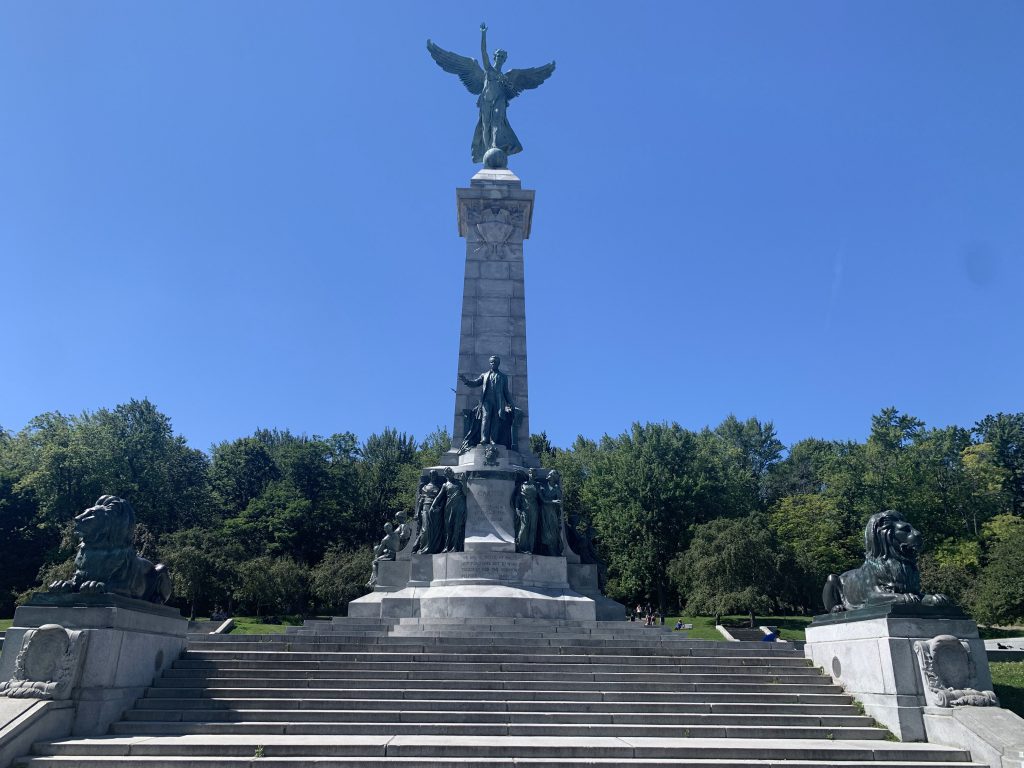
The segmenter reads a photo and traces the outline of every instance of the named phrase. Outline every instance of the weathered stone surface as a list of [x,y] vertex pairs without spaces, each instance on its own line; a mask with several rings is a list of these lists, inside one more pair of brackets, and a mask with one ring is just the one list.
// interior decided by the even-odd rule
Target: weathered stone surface
[[[474,176],[470,187],[457,190],[459,230],[467,242],[462,319],[459,349],[459,373],[486,371],[489,355],[500,355],[502,370],[508,375],[512,400],[524,413],[517,435],[520,447],[527,444],[529,427],[524,278],[522,242],[529,234],[534,194],[531,190],[523,190],[519,179],[510,171],[485,169]],[[478,397],[459,380],[456,391],[453,445],[459,446],[465,436],[462,416],[463,410],[475,407]],[[456,463],[453,451],[445,463]]]
[[977,667],[972,657],[969,643],[949,635],[939,635],[928,641],[918,641],[914,643],[914,650],[921,669],[923,687],[928,704],[941,707],[964,706],[998,706],[998,701],[992,690],[977,690]]
[[971,619],[931,618],[921,615],[900,616],[901,612],[914,613],[909,606],[888,605],[888,616],[858,620],[836,620],[835,614],[816,618],[806,630],[805,654],[860,700],[867,712],[905,741],[920,741],[926,738],[922,713],[926,700],[921,674],[915,654],[914,642],[929,640],[938,635],[952,635],[965,641],[977,667],[977,687],[988,690],[991,686],[983,642],[979,639],[976,624]]
[[68,699],[78,681],[88,637],[81,630],[70,631],[56,624],[47,624],[28,630],[24,633],[21,646],[16,656],[14,674],[11,679],[0,682],[0,696],[11,698]]
[[[5,641],[10,647],[20,648],[27,633],[54,623],[69,630],[78,630],[86,638],[80,672],[72,695],[76,703],[73,718],[72,733],[88,735],[103,733],[158,675],[178,658],[184,646],[188,623],[176,610],[165,606],[110,594],[85,595],[75,593],[59,595],[39,595],[30,604],[18,607]],[[16,654],[3,653],[0,657],[0,679],[8,680],[15,676]]]

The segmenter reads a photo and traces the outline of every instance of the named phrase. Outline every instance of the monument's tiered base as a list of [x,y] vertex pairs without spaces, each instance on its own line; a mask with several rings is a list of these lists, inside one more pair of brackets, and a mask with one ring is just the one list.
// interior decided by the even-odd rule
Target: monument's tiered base
[[[514,552],[485,550],[431,555],[414,555],[408,560],[383,563],[380,573],[378,590],[349,603],[349,616],[365,618],[476,618],[499,617],[576,620],[590,621],[607,618],[598,614],[611,612],[610,620],[624,619],[622,606],[605,598],[599,601],[570,589],[566,558],[537,556]],[[606,602],[618,607],[610,610]]]
[[349,604],[349,616],[369,618],[458,618],[473,619],[501,617],[596,621],[596,604],[594,600],[567,590],[526,589],[503,585],[461,585],[440,587],[406,588],[394,593],[376,592]]
[[584,621],[624,621],[625,607],[600,593],[597,564],[580,562],[579,556],[568,547],[562,522],[560,526],[562,556],[549,556],[516,551],[515,495],[529,464],[521,453],[502,446],[476,446],[458,456],[458,465],[451,470],[463,487],[466,501],[465,550],[435,554],[416,554],[404,549],[394,561],[379,561],[374,591],[349,603],[348,616],[363,618],[525,618]]

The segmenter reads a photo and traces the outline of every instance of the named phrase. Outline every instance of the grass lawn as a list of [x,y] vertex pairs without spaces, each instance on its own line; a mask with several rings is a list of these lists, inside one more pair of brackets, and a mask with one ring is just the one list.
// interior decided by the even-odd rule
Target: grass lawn
[[281,624],[271,624],[261,623],[260,617],[244,616],[234,616],[235,625],[229,634],[273,634],[284,633],[287,626],[303,625],[304,617],[296,615],[294,616],[280,616]]
[[982,639],[998,639],[1024,637],[1024,627],[999,627],[979,626],[979,634]]
[[13,618],[9,619],[0,619],[0,632],[5,631],[11,626],[13,622]]
[[[781,638],[787,641],[804,640],[804,628],[811,622],[811,617],[801,616],[773,616],[769,617],[756,617],[756,626],[778,626]],[[692,639],[703,640],[726,641],[724,637],[715,629],[714,617],[692,616],[672,616],[666,618],[666,626],[673,627],[677,620],[687,624],[693,624],[693,628],[687,631],[688,638]],[[748,621],[748,617],[744,615],[722,616],[721,621],[726,624],[742,624]]]
[[1024,662],[997,662],[990,665],[994,686],[994,690],[1000,701],[1001,706],[1014,712],[1024,718]]

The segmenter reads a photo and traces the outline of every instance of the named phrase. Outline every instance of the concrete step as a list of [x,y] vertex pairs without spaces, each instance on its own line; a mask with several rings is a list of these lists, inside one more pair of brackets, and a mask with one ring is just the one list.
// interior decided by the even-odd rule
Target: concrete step
[[[176,670],[195,669],[312,670],[330,670],[353,669],[420,672],[425,671],[451,673],[455,675],[474,674],[483,670],[510,672],[556,672],[574,670],[585,670],[596,674],[673,673],[720,671],[722,666],[702,657],[683,657],[675,659],[673,664],[653,664],[642,658],[631,664],[608,664],[595,660],[583,662],[573,661],[558,657],[526,663],[491,662],[487,663],[451,660],[445,661],[413,661],[406,658],[398,657],[384,661],[373,661],[364,656],[351,654],[347,655],[333,655],[322,661],[298,661],[285,658],[272,660],[243,660],[217,657],[209,659],[187,656],[174,662],[172,668]],[[821,671],[812,667],[805,658],[769,659],[735,659],[728,667],[752,672],[782,670],[787,674],[822,675]]]
[[578,736],[539,738],[531,736],[407,736],[383,735],[345,736],[315,735],[195,735],[172,737],[109,737],[94,739],[70,739],[35,746],[35,757],[22,765],[45,764],[36,760],[43,756],[62,756],[81,761],[85,757],[175,757],[242,758],[250,760],[259,754],[261,767],[267,765],[266,759],[353,758],[357,757],[439,759],[501,759],[520,758],[578,760],[608,759],[617,760],[703,760],[762,761],[803,760],[828,765],[859,763],[876,767],[880,761],[915,761],[919,763],[969,763],[969,755],[962,750],[925,744],[903,744],[877,740],[809,739],[729,739]]
[[309,698],[248,698],[240,697],[222,698],[194,697],[178,698],[149,696],[138,699],[136,710],[159,709],[324,709],[386,713],[390,716],[431,717],[447,717],[446,713],[454,711],[482,714],[505,713],[528,716],[540,714],[571,718],[591,718],[593,722],[609,722],[621,720],[621,716],[647,718],[657,718],[664,714],[684,716],[700,714],[729,715],[767,715],[790,718],[812,715],[823,721],[827,718],[862,717],[852,704],[794,703],[781,703],[773,699],[769,702],[723,703],[700,702],[660,704],[644,703],[644,713],[638,714],[636,704],[627,702],[600,702],[554,703],[534,700],[519,702],[486,700],[464,701],[457,700],[353,699]]
[[[603,672],[562,670],[558,671],[504,671],[487,668],[474,670],[470,673],[474,679],[489,681],[543,681],[640,684],[653,683],[666,684],[688,682],[762,682],[785,683],[826,680],[816,670],[801,668],[745,668],[741,671],[723,673],[714,667],[698,667],[681,672]],[[464,679],[469,675],[443,670],[419,670],[349,669],[343,668],[295,670],[274,668],[256,669],[240,667],[196,668],[171,668],[164,673],[164,679],[244,678],[260,677],[266,679],[373,679],[400,682]],[[572,669],[586,670],[588,665],[581,665]]]
[[345,766],[488,768],[687,766],[768,766],[930,768],[970,764],[967,752],[928,745],[895,744],[852,704],[852,699],[791,647],[754,642],[720,643],[692,640],[640,626],[507,620],[469,627],[463,622],[315,621],[275,636],[196,636],[187,650],[105,737],[39,744],[21,766],[192,768],[214,766],[339,768]]
[[508,702],[510,706],[516,702],[559,702],[559,708],[596,702],[633,702],[645,709],[662,704],[679,704],[752,703],[763,702],[849,705],[853,698],[837,689],[821,693],[803,693],[785,689],[781,685],[768,697],[757,691],[714,691],[654,693],[614,692],[532,691],[485,691],[457,689],[409,690],[348,689],[305,687],[289,688],[254,687],[247,688],[181,688],[151,687],[145,693],[146,698],[183,698],[196,697],[225,698],[335,699],[348,701],[377,700],[393,700],[413,702],[456,700],[463,701],[489,701]]
[[344,702],[329,702],[333,706],[320,708],[282,708],[272,701],[246,702],[247,706],[194,707],[192,701],[177,700],[182,705],[174,707],[138,708],[128,711],[125,720],[131,722],[221,722],[268,721],[403,724],[444,723],[517,724],[649,725],[664,726],[752,726],[819,728],[870,728],[879,733],[871,718],[855,714],[835,716],[823,716],[816,713],[801,715],[790,713],[781,714],[693,713],[610,713],[543,711],[519,712],[460,709],[414,711],[396,710],[343,709]]
[[155,681],[153,689],[193,689],[201,688],[214,690],[258,688],[263,689],[325,689],[337,691],[362,691],[414,696],[420,693],[442,690],[446,693],[462,692],[475,695],[498,691],[505,695],[518,695],[548,692],[571,696],[576,693],[581,696],[626,693],[631,695],[662,694],[672,695],[685,692],[756,693],[766,694],[783,693],[828,693],[842,690],[829,681],[819,684],[758,681],[754,680],[663,683],[561,683],[557,681],[421,680],[405,680],[394,686],[395,681],[337,678],[295,678],[283,679],[261,678],[173,678],[163,677]]
[[[619,758],[602,759],[546,758],[444,758],[443,762],[435,758],[397,757],[315,757],[260,758],[258,768],[356,768],[436,768],[440,765],[449,768],[582,768],[619,767],[642,768],[663,768],[668,765],[689,768],[779,768],[782,764],[796,768],[948,768],[953,765],[969,768],[987,768],[981,764],[964,762],[901,761],[897,762],[864,760],[842,761],[832,760],[763,760],[743,758],[737,760],[723,759],[627,759]],[[18,762],[17,766],[41,768],[48,766],[95,768],[123,768],[127,765],[137,765],[149,768],[254,768],[253,757],[152,756],[131,758],[95,756],[80,757],[44,756]]]
[[886,734],[875,727],[704,725],[584,724],[491,724],[450,722],[418,723],[338,722],[326,717],[293,720],[270,713],[249,712],[245,713],[220,713],[240,716],[178,722],[121,721],[117,725],[117,734],[151,735],[155,729],[162,735],[206,733],[217,734],[261,733],[347,735],[519,736],[544,738],[557,737],[624,737],[683,738],[831,739],[883,740]]
[[735,659],[758,659],[769,664],[778,659],[799,659],[805,665],[810,663],[799,654],[759,655],[747,653],[723,654],[706,653],[702,649],[692,652],[685,648],[675,649],[623,648],[604,653],[600,650],[573,648],[543,648],[531,649],[518,645],[505,650],[478,646],[465,647],[448,645],[388,646],[305,645],[294,647],[284,644],[267,644],[191,643],[184,658],[219,658],[252,660],[269,659],[290,660],[330,660],[363,658],[369,661],[405,660],[426,661],[448,661],[459,659],[465,662],[490,663],[552,663],[556,661],[576,663],[674,664],[685,663],[678,659],[698,658],[731,665]]

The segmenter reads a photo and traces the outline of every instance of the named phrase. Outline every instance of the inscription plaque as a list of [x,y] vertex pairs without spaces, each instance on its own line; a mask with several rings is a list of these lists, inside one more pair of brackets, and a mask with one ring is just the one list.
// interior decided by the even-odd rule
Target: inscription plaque
[[496,580],[502,582],[509,582],[519,580],[522,557],[514,553],[490,552],[485,555],[475,555],[471,553],[460,558],[460,566],[457,578]]

